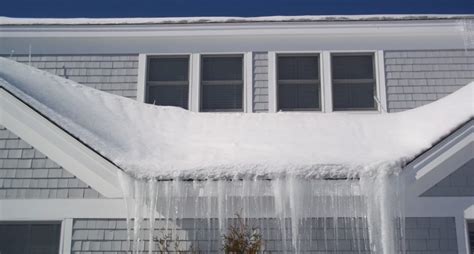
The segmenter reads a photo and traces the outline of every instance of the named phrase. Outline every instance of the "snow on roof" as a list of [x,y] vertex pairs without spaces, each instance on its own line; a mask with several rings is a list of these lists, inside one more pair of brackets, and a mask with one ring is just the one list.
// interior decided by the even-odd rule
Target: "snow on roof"
[[474,15],[467,14],[465,15],[453,15],[428,14],[424,15],[339,15],[313,16],[309,15],[303,16],[274,16],[252,17],[178,17],[148,18],[69,18],[65,19],[45,18],[18,18],[0,17],[0,25],[119,25],[142,24],[166,24],[219,23],[241,23],[264,22],[310,22],[333,21],[386,21],[409,20],[433,20],[456,19],[474,19]]
[[257,176],[271,177],[277,174],[302,174],[316,177],[320,174],[357,174],[369,169],[384,169],[400,168],[403,163],[429,148],[442,137],[473,117],[473,82],[447,97],[425,106],[399,113],[299,113],[293,112],[281,113],[195,113],[178,108],[149,105],[87,87],[74,82],[4,58],[0,58],[0,86],[14,94],[82,141],[129,173],[139,177],[182,178],[234,177]]

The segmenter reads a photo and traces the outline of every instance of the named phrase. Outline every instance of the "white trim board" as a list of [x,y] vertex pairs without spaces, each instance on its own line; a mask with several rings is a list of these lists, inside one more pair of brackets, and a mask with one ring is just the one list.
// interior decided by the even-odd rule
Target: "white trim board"
[[[0,200],[0,221],[38,221],[61,220],[71,218],[126,218],[127,216],[125,201],[121,199],[26,199],[20,200],[13,199],[9,200]],[[31,211],[34,207],[34,212]]]
[[323,34],[328,35],[375,35],[394,36],[398,34],[413,34],[417,35],[430,34],[450,34],[459,32],[458,26],[459,26],[458,20],[431,20],[429,21],[411,20],[400,22],[381,21],[359,22],[344,21],[338,22],[306,22],[290,23],[280,22],[254,23],[188,24],[146,24],[106,26],[102,25],[73,26],[59,25],[55,26],[33,25],[0,26],[0,30],[4,38],[11,37],[100,37],[98,38],[123,36],[132,37],[172,37],[176,36],[187,37],[217,35],[215,36],[258,35],[293,35],[310,34],[319,35]]
[[[29,45],[34,45],[34,53],[49,54],[92,54],[143,53],[152,52],[156,53],[197,52],[255,51],[361,49],[369,48],[382,50],[439,49],[464,49],[464,44],[462,27],[458,20],[386,22],[377,21],[355,22],[287,23],[233,24],[192,24],[105,26],[40,26],[36,25],[20,26],[0,26],[0,34],[2,34],[2,47],[0,47],[0,54],[9,55],[14,50],[15,54],[29,54]],[[291,36],[293,43],[287,43]]]
[[119,183],[117,174],[118,168],[58,127],[37,112],[15,97],[3,89],[0,89],[0,124],[4,125],[6,128],[37,149],[72,174],[106,197],[121,197],[122,193],[119,187]]
[[419,196],[449,175],[458,169],[468,161],[473,158],[474,144],[474,126],[472,121],[471,121],[457,131],[446,138],[443,141],[411,163],[406,167],[402,176],[406,184],[409,195]]

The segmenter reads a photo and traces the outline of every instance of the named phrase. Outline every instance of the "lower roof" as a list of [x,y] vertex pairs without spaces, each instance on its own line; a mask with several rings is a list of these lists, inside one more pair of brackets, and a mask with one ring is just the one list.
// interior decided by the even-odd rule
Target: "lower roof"
[[430,147],[440,139],[473,117],[472,94],[474,82],[447,97],[423,107],[399,113],[382,114],[318,113],[284,113],[252,114],[230,113],[194,113],[177,108],[148,105],[86,87],[69,80],[0,57],[0,86],[16,96],[88,146],[131,174],[142,177],[175,178],[197,178],[270,176],[274,174],[297,174],[309,176],[346,174],[350,175],[368,172],[399,169],[403,164]]

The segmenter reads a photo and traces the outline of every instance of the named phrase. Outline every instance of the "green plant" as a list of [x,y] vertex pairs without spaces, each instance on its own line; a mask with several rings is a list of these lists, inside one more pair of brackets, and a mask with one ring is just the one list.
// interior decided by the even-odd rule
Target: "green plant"
[[263,248],[263,243],[262,236],[259,229],[256,227],[250,227],[246,224],[244,219],[238,213],[236,214],[237,218],[234,225],[230,225],[227,233],[223,235],[223,249],[226,254],[255,254],[260,252]]
[[[176,238],[173,242],[171,233],[167,233],[169,234],[164,234],[163,233],[161,237],[154,236],[152,241],[156,242],[156,248],[155,248],[160,254],[171,253],[175,253],[179,254],[186,253],[192,253],[190,254],[200,253],[197,249],[196,250],[192,244],[191,243],[190,249],[189,251],[181,250],[180,251],[180,246],[179,242],[180,240],[179,236],[176,236]],[[173,247],[172,249],[171,247],[171,243],[174,242]]]

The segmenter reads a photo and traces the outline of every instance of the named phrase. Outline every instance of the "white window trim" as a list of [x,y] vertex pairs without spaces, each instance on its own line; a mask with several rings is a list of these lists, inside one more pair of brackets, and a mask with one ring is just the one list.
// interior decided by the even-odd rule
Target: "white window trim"
[[322,62],[323,63],[322,59],[323,55],[323,51],[269,51],[268,54],[268,104],[269,112],[276,112],[278,107],[277,90],[277,55],[294,54],[299,54],[318,55],[320,60],[319,59],[320,87],[321,88],[320,95],[320,104],[321,111],[286,111],[289,112],[324,112],[325,105],[324,98],[324,90],[323,83],[324,85],[323,74],[324,71]]
[[[369,114],[386,112],[387,106],[385,79],[384,56],[383,50],[330,50],[328,51],[272,51],[268,52],[268,74],[269,108],[269,112],[276,112],[278,107],[277,106],[276,62],[278,54],[289,54],[293,53],[304,54],[320,54],[320,69],[321,91],[321,111],[310,111],[313,113],[327,113],[331,112],[338,113],[360,113]],[[374,55],[374,59],[376,87],[376,96],[380,103],[377,103],[377,110],[365,111],[356,110],[340,111],[333,111],[332,98],[331,57],[331,53],[370,53]],[[294,111],[298,113],[302,111]]]
[[252,52],[201,52],[197,53],[163,53],[165,54],[149,53],[139,54],[137,90],[137,101],[145,103],[146,99],[146,79],[147,61],[150,56],[169,56],[174,55],[189,56],[189,102],[188,107],[190,111],[196,112],[200,112],[200,89],[201,55],[241,55],[243,58],[243,111],[245,113],[249,113],[253,112],[253,63]]
[[150,57],[161,56],[187,56],[189,59],[189,66],[188,71],[189,69],[188,77],[189,87],[188,92],[189,90],[188,99],[188,108],[190,109],[192,105],[191,97],[192,93],[191,89],[192,85],[192,58],[194,54],[186,53],[175,53],[153,54],[139,54],[138,63],[138,67],[137,90],[137,101],[144,103],[146,102],[147,92],[147,70],[148,60]]
[[73,223],[73,219],[71,218],[66,218],[62,220],[61,225],[60,243],[59,254],[67,254],[71,253],[72,247],[72,241]]
[[145,103],[146,91],[146,74],[147,58],[148,58],[147,54],[139,54],[138,61],[138,67],[137,88],[137,101]]

